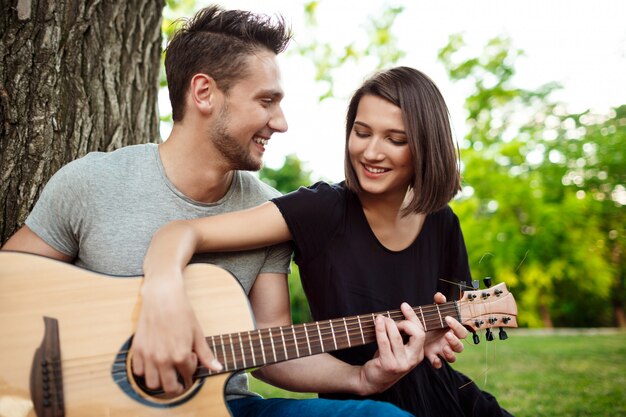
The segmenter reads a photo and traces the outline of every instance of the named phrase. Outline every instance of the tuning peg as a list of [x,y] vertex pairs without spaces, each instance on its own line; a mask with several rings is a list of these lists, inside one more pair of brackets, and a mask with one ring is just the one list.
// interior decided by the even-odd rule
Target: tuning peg
[[471,284],[474,289],[475,290],[479,289],[480,285],[480,284],[479,280],[473,280],[472,279]]
[[487,288],[489,288],[491,287],[491,283],[492,281],[491,277],[485,277],[483,280],[484,283]]
[[492,334],[491,329],[487,328],[489,329],[486,329],[486,340],[489,341],[493,341],[494,339],[493,332]]
[[480,340],[478,334],[475,332],[473,332],[473,340],[474,344],[479,344]]
[[499,339],[501,340],[505,340],[509,337],[503,328],[500,328],[499,333]]

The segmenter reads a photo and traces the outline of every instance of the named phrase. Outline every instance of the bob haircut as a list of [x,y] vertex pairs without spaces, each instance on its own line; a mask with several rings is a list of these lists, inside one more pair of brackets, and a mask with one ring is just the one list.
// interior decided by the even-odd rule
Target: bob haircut
[[218,6],[214,5],[200,10],[196,15],[176,31],[165,51],[165,68],[174,121],[182,121],[185,111],[185,100],[191,78],[198,73],[206,74],[214,79],[219,89],[226,93],[235,83],[249,75],[247,60],[252,54],[265,49],[277,54],[285,50],[291,38],[291,30],[287,27],[283,18],[279,16],[274,20],[268,16],[240,10],[225,10]]
[[346,119],[346,134],[344,167],[347,187],[357,193],[363,191],[349,157],[348,144],[360,101],[366,95],[376,96],[385,100],[400,108],[412,158],[414,170],[413,180],[409,188],[414,190],[413,198],[402,211],[403,216],[413,212],[428,214],[444,208],[460,189],[459,153],[451,132],[448,108],[439,90],[431,79],[419,71],[408,67],[396,67],[375,74],[365,82],[354,94],[348,107]]

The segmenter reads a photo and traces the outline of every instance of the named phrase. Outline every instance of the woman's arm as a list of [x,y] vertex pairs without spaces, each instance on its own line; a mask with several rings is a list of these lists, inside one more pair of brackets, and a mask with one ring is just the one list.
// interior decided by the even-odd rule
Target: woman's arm
[[[263,367],[254,372],[255,376],[269,383],[291,391],[327,393],[340,392],[362,395],[369,395],[381,392],[393,385],[424,359],[424,341],[425,335],[421,325],[414,312],[405,302],[401,307],[406,319],[397,323],[388,318],[380,316],[375,320],[376,339],[378,347],[377,355],[362,366],[353,366],[326,353],[319,354]],[[258,327],[269,327],[279,325],[279,323],[260,322],[257,317]],[[401,332],[409,336],[408,344],[404,344]],[[259,314],[263,316],[262,312],[257,313],[254,302],[255,317]]]
[[171,222],[162,227],[155,233],[148,249],[144,263],[144,272],[146,276],[146,282],[162,279],[168,280],[172,278],[172,273],[176,273],[175,277],[180,278],[180,273],[190,260],[194,253],[203,252],[218,252],[248,250],[267,246],[291,240],[291,235],[284,219],[275,204],[270,201],[254,208],[207,217],[189,220],[180,220]]
[[203,331],[196,318],[185,292],[182,272],[195,252],[222,252],[258,248],[290,240],[290,232],[278,208],[273,203],[269,202],[255,208],[192,220],[181,220],[168,223],[156,232],[148,249],[144,263],[145,280],[142,289],[142,306],[132,346],[132,365],[134,373],[145,377],[146,385],[150,388],[162,387],[167,393],[178,394],[184,389],[177,377],[177,371],[185,381],[190,381],[198,360],[206,367],[217,370],[221,368],[209,348]]

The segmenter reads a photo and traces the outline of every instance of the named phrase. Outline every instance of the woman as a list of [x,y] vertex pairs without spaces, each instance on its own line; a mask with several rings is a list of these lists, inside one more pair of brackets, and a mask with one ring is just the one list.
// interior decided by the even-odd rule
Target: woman
[[[449,298],[458,298],[458,281],[469,283],[470,275],[466,250],[458,220],[447,204],[461,188],[456,148],[451,133],[446,104],[434,83],[419,71],[404,66],[377,73],[358,89],[351,100],[347,114],[345,156],[346,181],[332,186],[322,182],[275,199],[254,209],[214,217],[169,224],[156,234],[146,257],[145,270],[147,279],[150,275],[179,274],[194,252],[236,250],[260,247],[290,240],[294,243],[295,257],[314,319],[321,320],[397,308],[403,301],[415,306],[431,303],[435,293],[440,292]],[[436,363],[437,369],[425,360],[381,393],[367,392],[365,397],[392,402],[416,416],[508,415],[490,394],[482,392],[463,375],[452,370],[447,363]],[[368,363],[376,353],[377,345],[371,344],[332,353],[335,357],[348,364],[358,366]],[[364,398],[364,396],[324,389],[320,396],[330,398]]]

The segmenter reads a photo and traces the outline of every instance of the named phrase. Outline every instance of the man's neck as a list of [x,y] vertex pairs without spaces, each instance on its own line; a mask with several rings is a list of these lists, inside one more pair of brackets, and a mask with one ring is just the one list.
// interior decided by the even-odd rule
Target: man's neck
[[191,199],[198,202],[209,203],[218,201],[226,194],[233,180],[234,172],[210,144],[208,138],[198,137],[197,129],[190,130],[176,126],[166,141],[159,145],[159,152],[165,172],[168,178],[177,189]]

